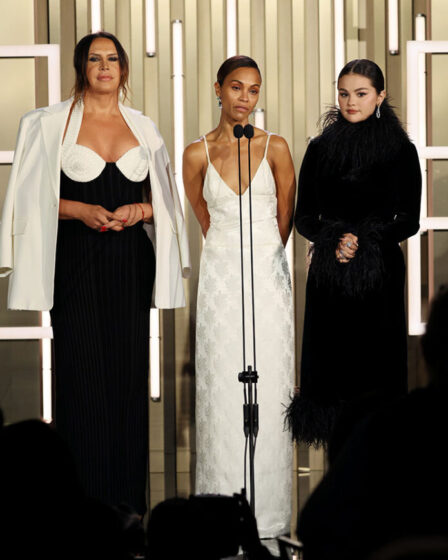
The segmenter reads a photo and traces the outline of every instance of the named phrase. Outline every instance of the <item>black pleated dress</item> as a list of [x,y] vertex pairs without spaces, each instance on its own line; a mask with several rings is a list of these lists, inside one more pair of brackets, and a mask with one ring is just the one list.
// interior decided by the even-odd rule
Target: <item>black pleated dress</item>
[[[110,231],[101,233],[88,227],[78,220],[61,220],[59,226],[56,261],[54,304],[51,314],[54,336],[56,384],[56,428],[69,444],[77,462],[81,478],[88,495],[108,504],[126,503],[142,514],[146,511],[145,491],[147,474],[148,438],[149,313],[155,272],[155,258],[152,245],[140,222],[119,232]],[[111,211],[122,205],[142,201],[143,189],[148,186],[148,177],[143,181],[132,181],[123,174],[115,163],[106,163],[100,175],[88,182],[77,182],[61,172],[61,198],[101,205]]]

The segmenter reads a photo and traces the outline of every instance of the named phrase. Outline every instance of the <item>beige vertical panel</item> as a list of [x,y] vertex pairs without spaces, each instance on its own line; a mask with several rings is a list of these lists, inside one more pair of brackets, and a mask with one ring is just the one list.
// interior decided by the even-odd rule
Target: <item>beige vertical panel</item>
[[184,26],[185,48],[185,98],[186,116],[185,120],[186,138],[186,146],[201,135],[198,126],[199,117],[198,92],[198,37],[197,0],[185,0],[185,17]]
[[265,58],[265,11],[264,0],[251,0],[251,56],[257,63],[260,69],[264,85],[261,89],[259,98],[258,107],[262,108],[266,110]]
[[[35,99],[36,107],[42,107],[48,105],[48,60],[39,57],[35,59]],[[48,42],[48,5],[47,0],[34,0],[34,39],[36,44],[43,44]]]
[[329,105],[334,105],[334,64],[333,31],[333,19],[332,0],[319,0],[319,52],[320,62],[319,66],[320,84],[320,112],[321,114],[327,110]]
[[278,132],[279,126],[278,73],[278,18],[277,9],[278,5],[277,0],[266,0],[265,5],[265,90],[266,100],[265,104],[266,116],[266,128],[273,132]]
[[238,9],[237,20],[238,31],[237,35],[238,39],[237,44],[237,52],[244,55],[251,56],[251,37],[252,33],[251,22],[251,0],[239,0],[237,3],[237,11]]
[[[210,0],[211,8],[211,71],[210,89],[216,80],[216,75],[219,68],[226,58],[226,36],[225,32],[226,26],[225,0]],[[220,120],[220,111],[213,88],[211,89],[213,101],[212,107],[213,129]]]
[[116,4],[116,34],[128,55],[130,60],[130,92],[128,92],[129,99],[124,103],[132,105],[133,99],[133,77],[131,41],[131,0],[119,0]]
[[61,68],[61,100],[69,98],[75,81],[75,74],[73,66],[73,54],[76,41],[75,14],[75,0],[64,0],[63,8],[60,12],[60,24]]
[[132,30],[130,35],[131,47],[130,56],[131,76],[132,106],[137,109],[143,111],[144,107],[143,78],[143,66],[145,53],[144,40],[144,19],[143,0],[131,0],[130,9],[130,25]]
[[103,0],[103,30],[116,35],[116,0]]
[[293,79],[293,71],[291,54],[292,50],[292,0],[282,0],[278,5],[278,18],[277,22],[278,30],[278,74],[277,78],[278,94],[278,131],[286,140],[290,144],[293,139],[293,109],[292,105]]
[[317,131],[317,125],[320,115],[320,98],[319,63],[319,4],[313,0],[305,0],[305,52],[306,62],[305,67],[306,71],[305,75],[306,91],[306,137],[311,137],[316,135]]
[[90,33],[90,23],[89,4],[89,0],[76,0],[76,38],[78,42],[81,38]]
[[357,5],[357,0],[345,0],[345,29],[346,51],[346,61],[349,61],[353,59],[359,58],[359,31],[357,17],[359,10],[359,5]]
[[197,0],[198,44],[198,89],[199,111],[199,134],[204,134],[211,130],[218,122],[219,111],[216,109],[217,103],[213,87],[213,84],[216,80],[216,70],[212,66],[211,37],[211,11],[210,0]]
[[371,3],[367,6],[367,0],[353,0],[354,9],[353,10],[353,17],[354,25],[358,25],[358,35],[359,39],[358,54],[359,58],[371,58],[367,48],[371,49],[374,42],[374,34],[371,33],[372,27],[367,27],[367,19],[371,20],[373,16],[371,12],[372,8],[370,7]]
[[48,0],[49,14],[49,37],[50,43],[56,44],[60,44],[61,35],[60,34],[60,12],[61,14],[60,5],[60,0]]

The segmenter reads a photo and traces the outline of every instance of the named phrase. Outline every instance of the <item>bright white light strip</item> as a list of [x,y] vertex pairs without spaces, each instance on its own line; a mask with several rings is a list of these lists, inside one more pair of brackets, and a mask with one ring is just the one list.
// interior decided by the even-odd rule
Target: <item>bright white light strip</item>
[[[448,159],[448,146],[429,147],[421,144],[422,136],[423,110],[426,116],[426,110],[421,101],[423,89],[420,83],[426,79],[419,64],[419,56],[425,53],[448,53],[448,41],[407,41],[407,112],[408,134],[416,145],[421,159]],[[421,297],[421,246],[420,233],[428,229],[435,230],[446,230],[448,226],[448,218],[438,217],[432,217],[428,218],[424,216],[421,222],[421,228],[420,232],[408,240],[407,262],[408,270],[408,315],[409,335],[420,335],[425,331],[425,325],[421,319],[422,306]],[[427,200],[423,196],[421,200]]]
[[[51,337],[43,338],[41,343],[42,357],[42,417],[44,421],[50,423],[52,420],[52,364],[51,341]],[[51,320],[49,311],[46,311],[41,313],[41,322],[43,327],[49,330],[51,329]]]
[[227,36],[227,58],[237,55],[237,0],[227,0],[226,5]]
[[254,126],[263,130],[265,130],[265,114],[264,109],[260,108],[256,108],[254,111]]
[[[344,21],[345,17],[344,0],[333,0],[334,18],[334,69],[335,75],[334,79],[336,83],[340,71],[341,71],[345,64],[345,28]],[[337,82],[336,84],[335,98],[337,103],[338,94],[337,89]]]
[[91,33],[95,33],[102,30],[101,13],[101,0],[90,0],[91,8]]
[[388,41],[389,45],[388,49],[390,54],[395,55],[399,53],[399,11],[398,0],[388,0]]
[[[41,315],[41,327],[8,327],[0,328],[0,339],[7,340],[19,339],[24,340],[41,339],[42,365],[42,413],[44,421],[51,422],[52,418],[51,361],[52,361],[51,344],[52,332],[49,313],[44,311]],[[48,97],[50,105],[60,102],[60,45],[39,44],[37,45],[16,45],[0,46],[0,58],[25,58],[46,57],[48,61]],[[14,151],[2,151],[0,155],[0,163],[12,163]]]
[[149,57],[154,57],[156,54],[156,37],[155,14],[155,0],[146,0],[145,9],[146,45],[146,55]]
[[13,162],[14,152],[15,151],[0,151],[0,164],[8,164]]
[[161,393],[160,388],[160,340],[159,317],[159,309],[151,309],[150,312],[150,395],[152,400],[156,401],[160,400]]
[[184,86],[183,63],[183,29],[181,20],[173,20],[172,25],[173,77],[173,87],[174,109],[173,113],[174,129],[174,174],[182,207],[184,211],[185,197],[182,175],[182,162],[184,147]]

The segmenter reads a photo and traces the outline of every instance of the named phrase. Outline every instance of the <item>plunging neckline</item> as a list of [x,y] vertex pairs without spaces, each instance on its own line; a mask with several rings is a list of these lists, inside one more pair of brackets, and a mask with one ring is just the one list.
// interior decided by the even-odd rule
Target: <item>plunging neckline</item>
[[[212,167],[218,177],[228,190],[232,192],[235,196],[239,196],[239,192],[237,192],[232,188],[229,185],[222,177],[212,162],[209,159],[208,167]],[[266,159],[265,155],[260,162],[258,166],[257,170],[253,176],[250,183],[252,185],[254,181],[257,176],[259,171],[263,164]],[[241,196],[243,196],[249,189],[249,185],[247,185],[243,192],[243,190],[242,189]],[[269,169],[271,170],[271,174],[272,172],[270,166],[269,165]],[[207,170],[208,173],[208,168]]]
[[120,162],[124,157],[132,151],[136,149],[141,148],[141,145],[139,144],[129,149],[122,154],[117,160],[113,161],[107,161],[99,155],[96,151],[89,147],[81,144],[76,143],[75,146],[80,147],[87,150],[91,152],[103,162],[106,164],[116,164]]

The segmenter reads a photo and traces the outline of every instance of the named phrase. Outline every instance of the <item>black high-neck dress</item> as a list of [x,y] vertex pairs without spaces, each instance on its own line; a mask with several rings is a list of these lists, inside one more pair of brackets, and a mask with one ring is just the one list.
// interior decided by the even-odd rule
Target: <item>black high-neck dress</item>
[[[58,432],[67,440],[75,457],[84,487],[89,495],[111,505],[125,503],[143,515],[146,509],[145,495],[148,458],[148,380],[149,358],[149,314],[155,270],[155,258],[152,245],[140,222],[119,232],[110,231],[103,233],[93,230],[77,220],[60,220],[57,245],[54,304],[51,314],[54,336],[56,387],[56,424]],[[99,204],[111,211],[122,205],[142,201],[143,189],[150,179],[135,182],[128,179],[114,163],[106,163],[100,175],[91,181],[77,182],[61,172],[61,198],[93,204]]]
[[[314,244],[307,282],[300,379],[300,390],[289,409],[289,415],[295,439],[313,445],[327,444],[340,408],[361,398],[383,401],[407,392],[407,342],[404,299],[405,263],[399,243],[417,232],[419,227],[421,180],[419,161],[414,145],[406,140],[390,160],[375,164],[354,175],[347,168],[323,173],[321,162],[327,157],[321,136],[310,143],[303,161],[300,174],[295,223],[298,232]],[[353,261],[344,264],[337,261],[335,252],[341,236],[350,231],[359,237],[359,248]]]

